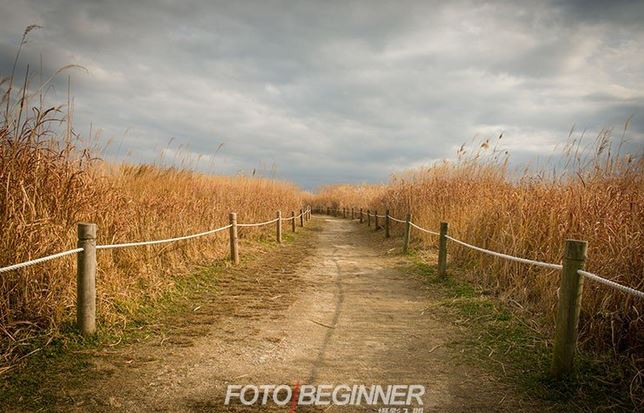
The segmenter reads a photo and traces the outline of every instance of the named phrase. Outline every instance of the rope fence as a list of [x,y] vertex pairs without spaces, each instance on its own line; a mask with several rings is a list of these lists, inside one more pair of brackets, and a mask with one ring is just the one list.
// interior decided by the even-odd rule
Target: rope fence
[[578,274],[583,276],[594,281],[605,285],[621,291],[628,294],[644,299],[644,292],[620,284],[611,280],[604,278],[592,273],[582,270],[577,270]]
[[544,262],[522,258],[509,255],[489,250],[472,245],[459,240],[449,236],[447,236],[447,239],[465,247],[487,254],[512,261],[526,264],[538,266],[551,269],[560,270],[564,267],[562,265]]
[[[482,248],[465,242],[448,235],[448,225],[445,221],[441,223],[439,233],[422,227],[413,222],[409,213],[405,220],[392,217],[387,209],[385,215],[379,215],[377,211],[366,210],[367,224],[371,227],[371,217],[375,222],[375,230],[381,229],[378,219],[383,218],[386,239],[390,237],[389,225],[391,221],[405,224],[403,252],[408,253],[412,228],[439,237],[438,244],[438,275],[445,278],[447,270],[447,243],[450,241],[463,247],[499,258],[528,265],[532,265],[548,269],[561,271],[556,333],[551,368],[551,375],[557,378],[569,375],[572,371],[577,338],[577,329],[583,282],[585,278],[634,297],[644,299],[644,292],[635,289],[586,271],[583,268],[586,260],[587,242],[575,240],[565,240],[563,264],[551,263],[514,256]],[[363,209],[360,208],[360,223],[363,222]],[[324,208],[318,207],[315,211],[324,212]],[[327,208],[327,215],[333,209]],[[353,218],[354,208],[351,208]]]
[[24,262],[12,265],[6,267],[0,268],[0,273],[2,273],[20,269],[28,266],[37,264],[45,262],[51,260],[78,253],[83,251],[83,247],[74,249],[58,253]]
[[[412,222],[410,222],[410,225],[414,228],[423,232],[428,233],[434,235],[440,235],[440,234],[434,231],[429,230],[421,227]],[[403,222],[405,221],[396,220],[396,221]]]
[[268,225],[276,222],[281,218],[275,218],[275,219],[268,221],[257,223],[238,223],[237,225],[240,227],[258,227]]
[[300,209],[300,214],[296,216],[294,210],[288,218],[281,218],[281,211],[277,211],[277,217],[269,221],[254,223],[237,223],[236,213],[230,212],[229,217],[229,224],[218,228],[194,234],[165,239],[101,245],[96,245],[96,238],[97,228],[95,223],[78,223],[78,248],[0,268],[0,273],[18,270],[30,266],[71,255],[77,254],[77,325],[83,335],[95,334],[96,328],[96,251],[144,246],[168,243],[197,238],[228,230],[230,235],[230,258],[234,265],[239,263],[238,235],[238,227],[259,227],[276,223],[276,239],[278,243],[282,243],[282,221],[291,221],[292,232],[296,232],[296,220],[300,219],[300,226],[304,227],[304,221],[311,220],[311,207]]
[[[276,219],[274,220],[263,223],[257,224],[238,224],[241,226],[256,226],[268,224],[276,221]],[[288,221],[294,219],[294,218],[297,219],[301,217],[302,217],[303,213],[300,213],[300,214],[294,217],[290,216],[292,217],[281,218],[282,221]]]
[[144,241],[127,243],[104,245],[96,245],[96,250],[114,249],[135,247],[151,245],[168,243],[196,238],[208,235],[222,231],[230,228],[232,225],[229,224],[223,227],[195,234],[166,239],[148,241]]

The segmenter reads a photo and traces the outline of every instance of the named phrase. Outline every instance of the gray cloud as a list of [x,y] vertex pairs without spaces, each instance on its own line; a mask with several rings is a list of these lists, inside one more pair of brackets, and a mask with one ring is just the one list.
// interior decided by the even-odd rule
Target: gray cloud
[[[179,152],[203,158],[197,166],[223,174],[257,169],[311,188],[330,182],[382,181],[393,171],[454,155],[454,148],[476,135],[493,136],[504,130],[506,143],[517,162],[550,155],[553,145],[564,143],[573,124],[579,129],[620,128],[632,113],[630,149],[641,150],[644,134],[644,31],[638,23],[644,20],[642,2],[528,2],[350,2],[269,2],[155,1],[119,2],[51,0],[45,3],[25,0],[0,3],[0,69],[4,74],[10,69],[19,37],[27,24],[39,24],[45,27],[31,35],[21,62],[37,67],[42,53],[45,73],[52,73],[59,66],[74,63],[87,67],[90,74],[74,73],[75,128],[86,135],[90,124],[115,141],[105,155],[113,159],[154,161],[174,137],[165,158]],[[59,80],[54,99],[64,99],[64,77]]]

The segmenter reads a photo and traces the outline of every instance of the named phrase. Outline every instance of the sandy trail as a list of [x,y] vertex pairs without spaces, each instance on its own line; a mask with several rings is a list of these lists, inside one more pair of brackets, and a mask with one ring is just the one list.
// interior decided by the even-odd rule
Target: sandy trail
[[[96,359],[96,368],[101,378],[89,384],[87,390],[73,390],[69,392],[74,404],[65,407],[66,411],[191,412],[256,411],[289,411],[286,407],[222,405],[228,383],[250,384],[292,384],[296,382],[310,384],[425,384],[424,412],[459,412],[528,411],[510,391],[479,369],[464,361],[462,355],[450,343],[459,333],[443,316],[431,314],[432,295],[421,281],[404,273],[399,269],[406,258],[386,253],[380,242],[382,234],[374,235],[354,221],[314,216],[313,224],[318,229],[284,249],[284,257],[230,274],[220,296],[207,298],[197,314],[173,321],[173,334],[166,338],[156,338],[122,348]],[[378,411],[377,407],[326,406],[316,409],[300,407],[297,412],[314,411],[339,412]]]

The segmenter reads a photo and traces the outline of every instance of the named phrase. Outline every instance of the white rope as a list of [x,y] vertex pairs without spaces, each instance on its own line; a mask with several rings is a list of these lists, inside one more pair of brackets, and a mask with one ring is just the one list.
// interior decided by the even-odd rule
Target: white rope
[[549,263],[527,259],[508,255],[488,250],[468,244],[462,241],[456,239],[446,235],[446,238],[463,246],[485,253],[502,258],[517,262],[533,265],[539,266],[551,269],[555,269],[559,270],[562,269],[562,265],[558,264]]
[[51,260],[69,255],[75,254],[83,251],[83,247],[70,250],[54,254],[44,257],[5,267],[0,268],[0,273],[16,270],[21,268]]
[[215,229],[196,234],[161,240],[147,241],[117,244],[105,245],[97,245],[96,248],[98,250],[123,248],[150,245],[166,243],[195,238],[211,234],[228,229],[232,226],[230,223],[229,225]]
[[412,222],[410,222],[410,225],[415,228],[421,231],[434,235],[440,235],[440,233],[435,232],[421,227]]
[[266,225],[277,222],[279,219],[280,218],[276,218],[274,219],[269,221],[257,223],[238,223],[237,226],[242,227],[256,227]]
[[290,221],[294,219],[296,219],[300,217],[304,214],[304,212],[294,217],[293,216],[282,218],[280,219],[283,221]]
[[639,291],[627,286],[622,285],[610,280],[601,277],[595,274],[581,270],[576,271],[578,274],[597,282],[621,291],[628,294],[644,299],[644,292]]
[[389,218],[394,221],[397,222],[402,223],[406,223],[406,221],[404,220],[400,220],[392,216],[389,217]]

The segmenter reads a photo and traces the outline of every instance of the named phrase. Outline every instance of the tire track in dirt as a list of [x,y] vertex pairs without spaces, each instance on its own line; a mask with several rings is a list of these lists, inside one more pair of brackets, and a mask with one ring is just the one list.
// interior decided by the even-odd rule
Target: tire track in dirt
[[[313,364],[313,367],[306,383],[315,383],[317,380],[318,370],[324,359],[326,351],[338,322],[344,301],[344,292],[343,290],[340,266],[336,259],[334,261],[336,268],[336,275],[335,273],[336,281],[335,283],[336,287],[336,293],[335,310],[333,318],[329,328],[320,347],[317,359]],[[334,250],[334,256],[337,250]]]

